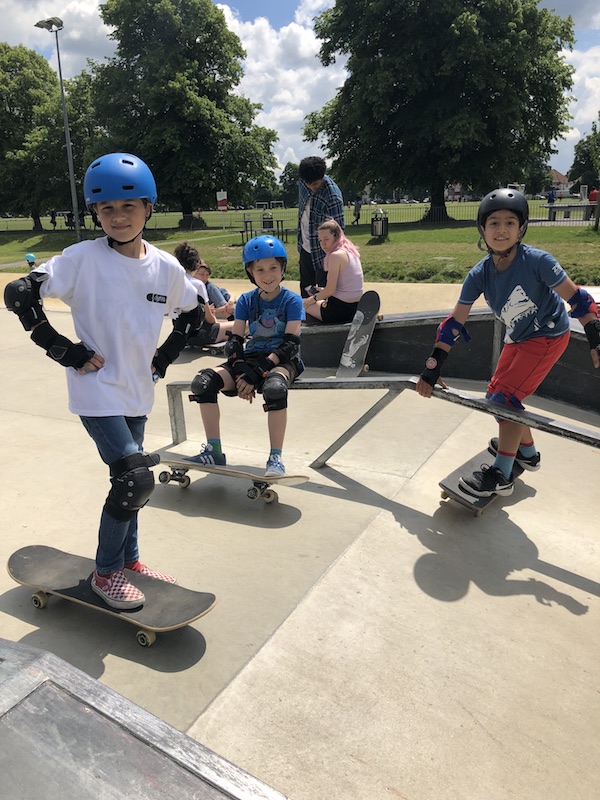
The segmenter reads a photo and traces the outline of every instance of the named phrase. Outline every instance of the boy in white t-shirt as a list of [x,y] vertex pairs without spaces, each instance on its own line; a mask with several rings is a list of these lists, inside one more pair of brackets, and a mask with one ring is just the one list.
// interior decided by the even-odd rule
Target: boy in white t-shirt
[[[197,293],[176,258],[141,239],[157,197],[155,181],[149,167],[135,155],[114,152],[97,158],[89,167],[84,178],[85,203],[107,237],[72,245],[25,277],[7,284],[5,294],[6,307],[15,312],[35,343],[66,369],[70,412],[77,414],[96,445],[102,459],[109,467],[111,487],[102,511],[92,588],[110,607],[124,609],[141,606],[145,595],[129,581],[136,572],[173,583],[173,577],[150,569],[138,560],[138,511],[146,504],[154,488],[154,476],[149,467],[158,462],[157,456],[143,454],[144,427],[154,400],[154,384],[181,351],[189,334],[202,322]],[[79,342],[75,344],[60,334],[49,324],[41,303],[45,297],[59,298],[69,305]],[[174,329],[162,346],[156,349],[165,314],[179,313]]]

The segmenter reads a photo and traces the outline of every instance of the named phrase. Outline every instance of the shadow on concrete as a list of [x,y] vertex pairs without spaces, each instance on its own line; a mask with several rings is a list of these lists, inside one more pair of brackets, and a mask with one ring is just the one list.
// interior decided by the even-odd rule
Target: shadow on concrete
[[173,631],[157,634],[157,642],[151,648],[143,648],[136,642],[136,627],[61,598],[51,597],[46,609],[35,609],[30,600],[33,591],[26,587],[17,587],[6,592],[0,596],[0,610],[15,617],[36,628],[20,639],[21,643],[53,653],[92,677],[99,678],[104,674],[104,658],[109,654],[128,661],[139,663],[158,672],[173,673],[185,671],[200,661],[206,653],[206,642],[202,634],[190,626]]
[[281,502],[282,491],[288,493],[289,487],[276,490],[280,499],[268,504],[262,498],[252,501],[245,495],[251,483],[246,484],[238,479],[224,480],[223,476],[214,476],[209,474],[192,483],[188,488],[183,489],[176,484],[163,485],[157,484],[147,507],[154,507],[176,512],[185,516],[237,524],[253,528],[257,527],[275,529],[292,526],[301,519],[302,513],[299,508]]
[[[577,615],[585,614],[589,608],[572,597],[537,579],[509,579],[508,575],[523,570],[534,571],[582,591],[600,597],[600,583],[539,560],[537,547],[503,509],[498,509],[488,517],[476,517],[467,510],[448,501],[440,501],[440,506],[431,516],[384,496],[327,465],[320,471],[340,487],[319,486],[320,493],[370,504],[393,515],[400,525],[419,540],[430,552],[418,558],[413,570],[416,583],[429,596],[444,602],[455,602],[466,595],[471,583],[490,596],[530,595],[543,605],[550,606],[554,603]],[[503,506],[509,506],[535,496],[535,490],[518,480],[514,494],[502,500]],[[297,488],[311,491],[309,483]]]

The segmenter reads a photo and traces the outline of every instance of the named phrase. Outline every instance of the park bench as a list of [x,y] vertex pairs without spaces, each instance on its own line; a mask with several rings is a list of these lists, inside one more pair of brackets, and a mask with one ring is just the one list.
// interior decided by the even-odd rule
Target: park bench
[[252,219],[244,219],[244,229],[239,231],[242,238],[242,245],[246,244],[249,240],[255,236],[262,235],[273,235],[287,243],[289,233],[295,234],[297,230],[296,228],[290,228],[285,226],[285,220],[281,219],[272,219],[273,225],[269,227],[259,227],[255,229]]
[[556,221],[556,214],[562,212],[563,214],[563,218],[568,220],[571,216],[571,212],[579,211],[583,211],[583,220],[588,222],[591,218],[597,204],[579,202],[581,203],[565,203],[545,204],[543,207],[548,209],[548,221]]

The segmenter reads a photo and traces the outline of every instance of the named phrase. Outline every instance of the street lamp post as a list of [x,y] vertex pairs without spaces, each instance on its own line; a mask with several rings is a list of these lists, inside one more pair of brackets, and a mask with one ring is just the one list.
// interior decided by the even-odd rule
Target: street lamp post
[[56,16],[36,22],[35,26],[46,30],[55,34],[56,42],[59,79],[61,94],[63,111],[64,127],[70,183],[72,207],[76,237],[77,241],[81,241],[81,233],[79,219],[79,213],[75,180],[73,158],[66,102],[62,74],[59,44],[58,32],[63,29],[63,21]]

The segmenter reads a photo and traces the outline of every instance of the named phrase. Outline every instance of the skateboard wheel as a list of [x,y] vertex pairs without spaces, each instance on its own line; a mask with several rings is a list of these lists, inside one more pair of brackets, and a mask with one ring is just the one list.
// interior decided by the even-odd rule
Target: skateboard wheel
[[40,591],[32,595],[31,600],[33,606],[38,609],[41,609],[46,607],[48,600],[48,595],[44,592]]
[[179,484],[182,489],[188,488],[191,482],[191,480],[189,476],[185,475],[177,479]]
[[447,499],[449,496],[445,490],[442,490],[441,493],[441,498],[443,499]]
[[268,489],[264,492],[263,497],[265,503],[269,504],[274,502],[278,499],[278,495],[273,489]]
[[257,500],[260,495],[260,494],[259,490],[255,487],[253,487],[247,490],[247,497],[251,500]]
[[152,631],[147,631],[141,630],[137,632],[136,637],[138,644],[143,647],[151,647],[156,641],[156,634]]
[[162,471],[159,475],[159,482],[162,484],[168,484],[170,481],[171,477],[170,473],[166,471]]

